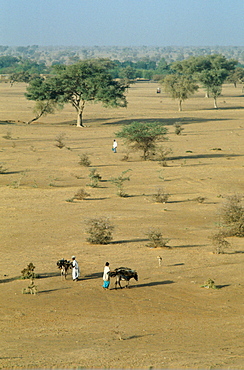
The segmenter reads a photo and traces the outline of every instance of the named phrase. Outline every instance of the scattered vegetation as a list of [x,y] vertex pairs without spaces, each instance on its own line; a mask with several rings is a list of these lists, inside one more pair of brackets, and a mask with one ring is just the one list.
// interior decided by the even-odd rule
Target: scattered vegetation
[[104,217],[100,217],[102,218],[96,218],[88,220],[86,223],[88,225],[87,232],[90,235],[87,239],[87,241],[93,244],[107,244],[113,239],[112,234],[112,232],[114,228],[113,224],[112,226],[109,219]]
[[91,162],[88,155],[85,153],[84,153],[79,156],[80,158],[79,163],[81,166],[88,167],[91,165]]
[[158,147],[157,154],[157,160],[158,160],[160,165],[164,167],[168,167],[168,162],[167,164],[168,157],[171,153],[172,155],[172,149],[170,148],[166,148],[160,147],[159,149]]
[[12,139],[12,134],[10,130],[8,130],[5,135],[2,136],[3,138],[8,140]]
[[61,149],[65,147],[65,145],[64,141],[65,135],[64,133],[61,133],[56,137],[55,142],[56,140],[55,146],[56,146]]
[[29,279],[30,281],[29,286],[26,288],[22,289],[22,293],[25,294],[34,294],[34,296],[37,292],[37,287],[35,284],[35,282],[36,274],[34,273],[35,267],[32,262],[28,264],[28,266],[21,271],[22,277],[22,279]]
[[0,163],[0,174],[3,174],[7,172],[7,168],[4,167],[4,164]]
[[208,289],[212,288],[210,289],[218,289],[218,288],[215,284],[215,282],[211,279],[209,278],[208,280],[204,282],[204,285],[200,286]]
[[90,180],[90,184],[87,186],[94,187],[92,188],[98,187],[99,180],[100,182],[102,178],[99,173],[98,173],[96,168],[92,168],[91,170],[90,168],[90,172],[89,176]]
[[154,193],[152,197],[153,201],[154,201],[158,203],[167,203],[168,200],[170,195],[163,190],[162,188],[158,188],[155,194]]
[[204,203],[204,202],[206,198],[204,197],[199,196],[193,199],[193,200],[199,203]]
[[66,200],[68,202],[73,202],[75,200],[84,200],[91,195],[85,191],[86,190],[82,188],[78,190],[73,197]]
[[230,243],[226,240],[222,232],[221,231],[217,233],[212,235],[210,238],[215,248],[213,251],[214,254],[224,254],[226,248],[230,247]]
[[132,170],[130,169],[127,170],[122,172],[121,175],[116,178],[111,178],[111,182],[117,187],[117,195],[121,197],[126,197],[129,195],[124,192],[124,182],[126,181],[130,181],[130,177],[129,176],[125,177],[125,174]]
[[151,228],[153,229],[149,229],[149,231],[144,234],[148,237],[149,241],[149,243],[145,246],[152,248],[165,248],[169,249],[172,248],[168,246],[167,243],[168,243],[170,239],[163,238],[161,231],[157,229]]
[[233,196],[228,196],[226,201],[223,205],[221,210],[220,211],[220,216],[225,236],[233,236],[244,237],[244,208],[242,204],[242,196],[238,195],[231,195]]
[[184,129],[182,126],[183,125],[178,122],[177,122],[174,124],[175,132],[176,135],[180,135]]

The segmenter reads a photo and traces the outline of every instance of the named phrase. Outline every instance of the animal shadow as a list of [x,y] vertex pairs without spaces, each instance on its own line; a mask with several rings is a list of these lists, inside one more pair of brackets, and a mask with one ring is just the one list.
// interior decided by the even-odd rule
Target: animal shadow
[[148,283],[142,284],[133,285],[129,286],[129,289],[136,288],[147,287],[154,286],[163,285],[176,283],[174,281],[170,280],[165,280],[163,281],[152,282]]

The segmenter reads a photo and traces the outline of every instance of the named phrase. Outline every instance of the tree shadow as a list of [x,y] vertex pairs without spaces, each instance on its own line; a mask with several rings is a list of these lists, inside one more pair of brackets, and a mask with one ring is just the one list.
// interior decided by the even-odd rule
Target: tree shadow
[[100,197],[98,198],[86,198],[87,202],[89,200],[93,201],[96,200],[105,200],[110,198],[106,197]]
[[6,171],[0,174],[3,175],[7,175],[12,174],[23,173],[23,171]]
[[15,277],[3,279],[0,280],[0,285],[2,283],[6,283],[13,282],[13,281],[21,279],[21,277],[19,276],[15,276]]
[[149,241],[150,240],[146,238],[143,238],[139,239],[134,239],[126,240],[112,241],[109,243],[107,244],[122,244],[126,243],[139,242]]
[[221,289],[229,286],[232,284],[226,284],[224,285],[216,285],[216,288],[219,289]]
[[13,124],[13,125],[17,123],[18,122],[10,120],[8,121],[2,121],[1,119],[0,124],[1,125],[8,125]]
[[61,287],[63,288],[50,289],[46,290],[38,291],[38,294],[48,293],[56,291],[64,290],[68,289],[72,289],[69,287]]
[[154,122],[159,122],[163,124],[161,125],[168,126],[172,126],[176,123],[180,123],[184,125],[198,123],[202,123],[211,121],[225,121],[229,119],[223,119],[225,118],[219,119],[213,119],[193,118],[184,117],[180,118],[175,118],[161,119],[163,118],[157,119],[129,119],[119,120],[115,122],[112,122],[104,123],[104,125],[127,125],[132,123],[133,122],[145,122],[149,123]]
[[144,334],[142,335],[134,335],[122,338],[122,340],[128,340],[140,338],[148,336],[153,336],[156,334]]
[[43,279],[53,277],[61,276],[61,275],[60,271],[56,271],[58,272],[53,272],[41,273],[37,274],[37,277],[35,278],[39,279]]
[[172,247],[173,249],[180,248],[188,248],[201,247],[205,247],[208,245],[203,244],[205,245],[179,245]]
[[235,251],[231,252],[226,252],[223,254],[231,254],[229,255],[238,254],[244,254],[244,251]]
[[227,154],[213,153],[211,154],[205,154],[189,155],[177,156],[169,157],[168,160],[172,160],[189,159],[199,159],[216,158],[222,158],[227,157],[225,158],[235,157],[239,157],[243,155],[235,154]]
[[[224,110],[231,110],[244,109],[244,107],[242,106],[227,106],[227,107],[222,106],[216,109],[217,108],[204,108],[201,110],[208,110],[212,111],[221,110],[219,111]],[[237,97],[241,97],[243,96],[239,96]]]

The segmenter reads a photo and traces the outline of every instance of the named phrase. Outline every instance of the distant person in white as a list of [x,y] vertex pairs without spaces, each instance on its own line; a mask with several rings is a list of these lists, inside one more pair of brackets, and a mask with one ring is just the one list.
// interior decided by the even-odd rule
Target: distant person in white
[[112,148],[114,153],[117,153],[117,147],[118,145],[116,140],[114,138],[113,147]]
[[79,266],[75,256],[72,256],[72,275],[73,281],[78,281],[78,278],[80,274]]

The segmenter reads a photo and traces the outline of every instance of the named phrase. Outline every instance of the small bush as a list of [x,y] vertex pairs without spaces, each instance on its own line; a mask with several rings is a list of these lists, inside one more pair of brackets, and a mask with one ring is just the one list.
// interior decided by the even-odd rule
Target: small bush
[[121,175],[116,178],[111,178],[111,182],[117,187],[117,195],[121,197],[126,197],[129,195],[124,192],[124,182],[126,181],[130,181],[130,177],[129,176],[125,177],[125,174],[130,171],[132,170],[130,169],[127,170],[122,172]]
[[58,135],[55,140],[56,141],[55,146],[56,146],[61,149],[65,147],[65,144],[63,140],[64,140],[65,136],[66,135],[62,133]]
[[98,187],[99,180],[100,182],[102,178],[100,175],[97,171],[96,168],[92,168],[94,169],[90,169],[90,175],[89,173],[90,182],[89,186],[94,187]]
[[87,154],[85,153],[83,154],[82,154],[78,157],[80,157],[79,163],[81,166],[88,167],[91,165],[91,162]]
[[0,174],[3,174],[7,172],[7,168],[5,168],[3,164],[0,163]]
[[243,198],[239,195],[233,195],[228,197],[222,208],[220,211],[220,216],[223,226],[226,230],[225,231],[225,235],[228,236],[235,236],[244,237],[244,208],[241,203],[242,199]]
[[93,244],[107,244],[113,239],[112,234],[114,227],[110,222],[108,218],[100,217],[102,218],[96,218],[88,220],[86,223],[88,225],[87,232],[90,235],[88,236],[87,241]]
[[121,161],[125,161],[125,162],[129,160],[129,153],[125,154],[121,159]]
[[158,188],[156,193],[152,195],[153,201],[154,201],[158,203],[166,203],[168,200],[170,195],[168,193],[164,192],[165,191],[161,188]]
[[164,148],[160,147],[157,152],[157,160],[160,162],[158,163],[164,167],[167,167],[168,165],[167,163],[168,157],[171,153],[172,155],[172,149],[170,148]]
[[3,138],[8,140],[12,139],[12,135],[10,130],[8,130],[6,134],[6,135],[1,136],[3,137]]
[[184,129],[181,124],[176,122],[174,125],[175,130],[175,134],[178,135],[180,135]]
[[149,243],[145,246],[152,248],[166,248],[170,249],[170,247],[166,245],[169,241],[170,240],[162,237],[162,233],[157,229],[150,229],[146,234],[149,240]]
[[208,280],[204,282],[204,285],[200,286],[208,289],[212,288],[210,289],[218,289],[218,288],[215,284],[215,282],[211,279],[209,278]]
[[79,200],[83,200],[91,195],[85,191],[85,190],[81,188],[81,189],[78,190],[75,194],[73,198],[74,199]]
[[225,253],[225,249],[229,247],[230,245],[230,244],[225,238],[225,234],[221,231],[217,233],[212,235],[210,238],[215,248],[213,252],[215,254],[223,254]]

